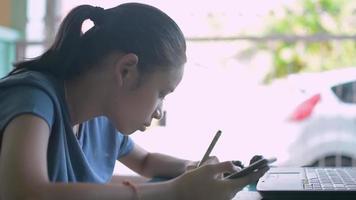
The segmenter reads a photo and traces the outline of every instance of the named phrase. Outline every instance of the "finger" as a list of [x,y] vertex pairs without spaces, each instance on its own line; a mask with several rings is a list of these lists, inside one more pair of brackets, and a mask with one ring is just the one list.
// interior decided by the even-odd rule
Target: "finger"
[[241,168],[232,164],[232,167],[221,173],[216,174],[215,177],[217,179],[224,179],[226,176],[227,175],[235,173],[242,170],[241,169]]
[[208,164],[214,164],[219,163],[219,161],[217,157],[215,156],[210,156],[203,164],[203,165]]
[[251,164],[263,158],[263,156],[261,155],[256,155],[252,157],[250,161],[250,165]]
[[231,162],[236,166],[241,167],[239,168],[244,168],[244,166],[242,162],[238,160],[235,160]]
[[186,171],[189,171],[197,168],[197,166],[193,165],[189,165],[188,167],[187,165]]
[[197,168],[199,163],[199,161],[192,161],[187,165],[186,170],[187,171],[189,171]]
[[224,162],[208,165],[211,168],[212,174],[216,176],[217,175],[224,174],[222,173],[227,172],[232,173],[237,171],[241,169],[234,165],[233,164],[233,163],[229,161],[225,161],[227,162]]
[[251,182],[250,180],[250,183],[256,182],[270,169],[268,168],[270,167],[266,166],[253,173],[252,174],[250,178]]
[[243,169],[239,167],[234,164],[235,165],[234,170],[233,172],[224,172],[221,177],[222,178],[226,178],[226,177],[231,175],[232,174],[233,174],[242,170]]
[[262,177],[269,169],[268,165],[252,173],[240,178],[237,178],[234,182],[237,186],[241,188],[244,187],[249,184],[257,182],[261,176]]

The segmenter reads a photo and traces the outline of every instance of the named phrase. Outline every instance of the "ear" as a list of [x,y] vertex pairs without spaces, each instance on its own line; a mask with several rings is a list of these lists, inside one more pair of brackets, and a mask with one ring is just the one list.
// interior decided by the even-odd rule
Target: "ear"
[[128,87],[132,87],[137,81],[139,77],[138,69],[137,67],[138,61],[138,57],[136,54],[130,53],[129,54],[125,54],[120,56],[117,61],[115,65],[115,75],[118,82],[120,86]]

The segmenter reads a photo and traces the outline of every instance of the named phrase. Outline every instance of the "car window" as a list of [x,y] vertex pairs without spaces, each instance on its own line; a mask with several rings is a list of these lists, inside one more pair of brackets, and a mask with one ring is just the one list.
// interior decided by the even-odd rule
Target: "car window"
[[353,82],[349,82],[337,85],[332,87],[332,90],[334,93],[339,99],[340,100],[345,103],[356,103],[356,81],[351,81]]

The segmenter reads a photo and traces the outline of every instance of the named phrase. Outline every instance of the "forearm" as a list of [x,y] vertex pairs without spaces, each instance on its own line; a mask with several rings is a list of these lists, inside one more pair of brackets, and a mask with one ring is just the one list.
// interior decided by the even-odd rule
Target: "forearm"
[[97,184],[78,183],[74,184],[64,184],[58,183],[60,184],[49,184],[43,188],[43,196],[39,199],[46,200],[48,199],[59,200],[65,199],[70,200],[91,200],[100,199],[105,200],[103,199],[109,200],[120,199],[125,200],[134,199],[134,195],[133,191],[129,188],[122,185]]
[[146,158],[144,162],[143,171],[143,175],[147,176],[148,177],[166,177],[171,178],[176,177],[182,174],[186,171],[188,166],[196,165],[198,163],[192,161],[181,159],[166,155],[157,153],[150,153]]
[[128,175],[124,176],[114,175],[111,180],[110,183],[113,184],[121,184],[125,181],[129,181],[136,184],[145,183],[148,181],[149,181],[149,179],[145,177],[134,175]]
[[[172,181],[167,182],[146,184],[138,184],[134,186],[137,192],[134,191],[133,187],[123,185],[109,184],[93,184],[81,183],[65,184],[63,183],[42,185],[41,187],[37,187],[37,192],[30,195],[22,195],[23,199],[56,200],[64,200],[62,199],[71,200],[119,200],[132,200],[137,199],[137,194],[140,200],[163,200],[170,199],[174,200],[176,195],[172,186]],[[14,199],[13,197],[8,199]]]

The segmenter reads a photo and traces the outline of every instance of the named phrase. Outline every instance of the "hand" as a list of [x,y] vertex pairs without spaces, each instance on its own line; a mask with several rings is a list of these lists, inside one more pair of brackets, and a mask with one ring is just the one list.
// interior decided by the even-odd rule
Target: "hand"
[[220,177],[222,173],[227,171],[232,173],[236,171],[234,165],[230,162],[222,162],[224,163],[210,164],[206,164],[198,168],[193,169],[189,171],[181,176],[176,178],[174,182],[177,192],[177,199],[184,200],[207,200],[226,199],[230,199],[231,194],[230,190],[227,186],[227,182]]
[[241,178],[235,179],[225,179],[221,177],[224,172],[235,172],[240,170],[230,162],[221,162],[223,163],[209,164],[205,165],[201,167],[194,169],[178,177],[174,180],[174,184],[176,188],[177,199],[184,200],[214,200],[218,199],[224,200],[228,200],[233,198],[237,192],[244,188],[247,185],[259,179],[269,168],[266,168],[259,170]]
[[250,164],[252,164],[257,161],[264,158],[263,157],[262,155],[254,155],[250,160]]
[[[219,163],[219,159],[215,156],[210,156],[206,161],[201,164],[201,166],[203,166],[209,164],[214,164]],[[198,168],[199,161],[194,161],[196,162],[191,162],[191,163],[187,165],[186,170],[187,171],[188,171]]]

